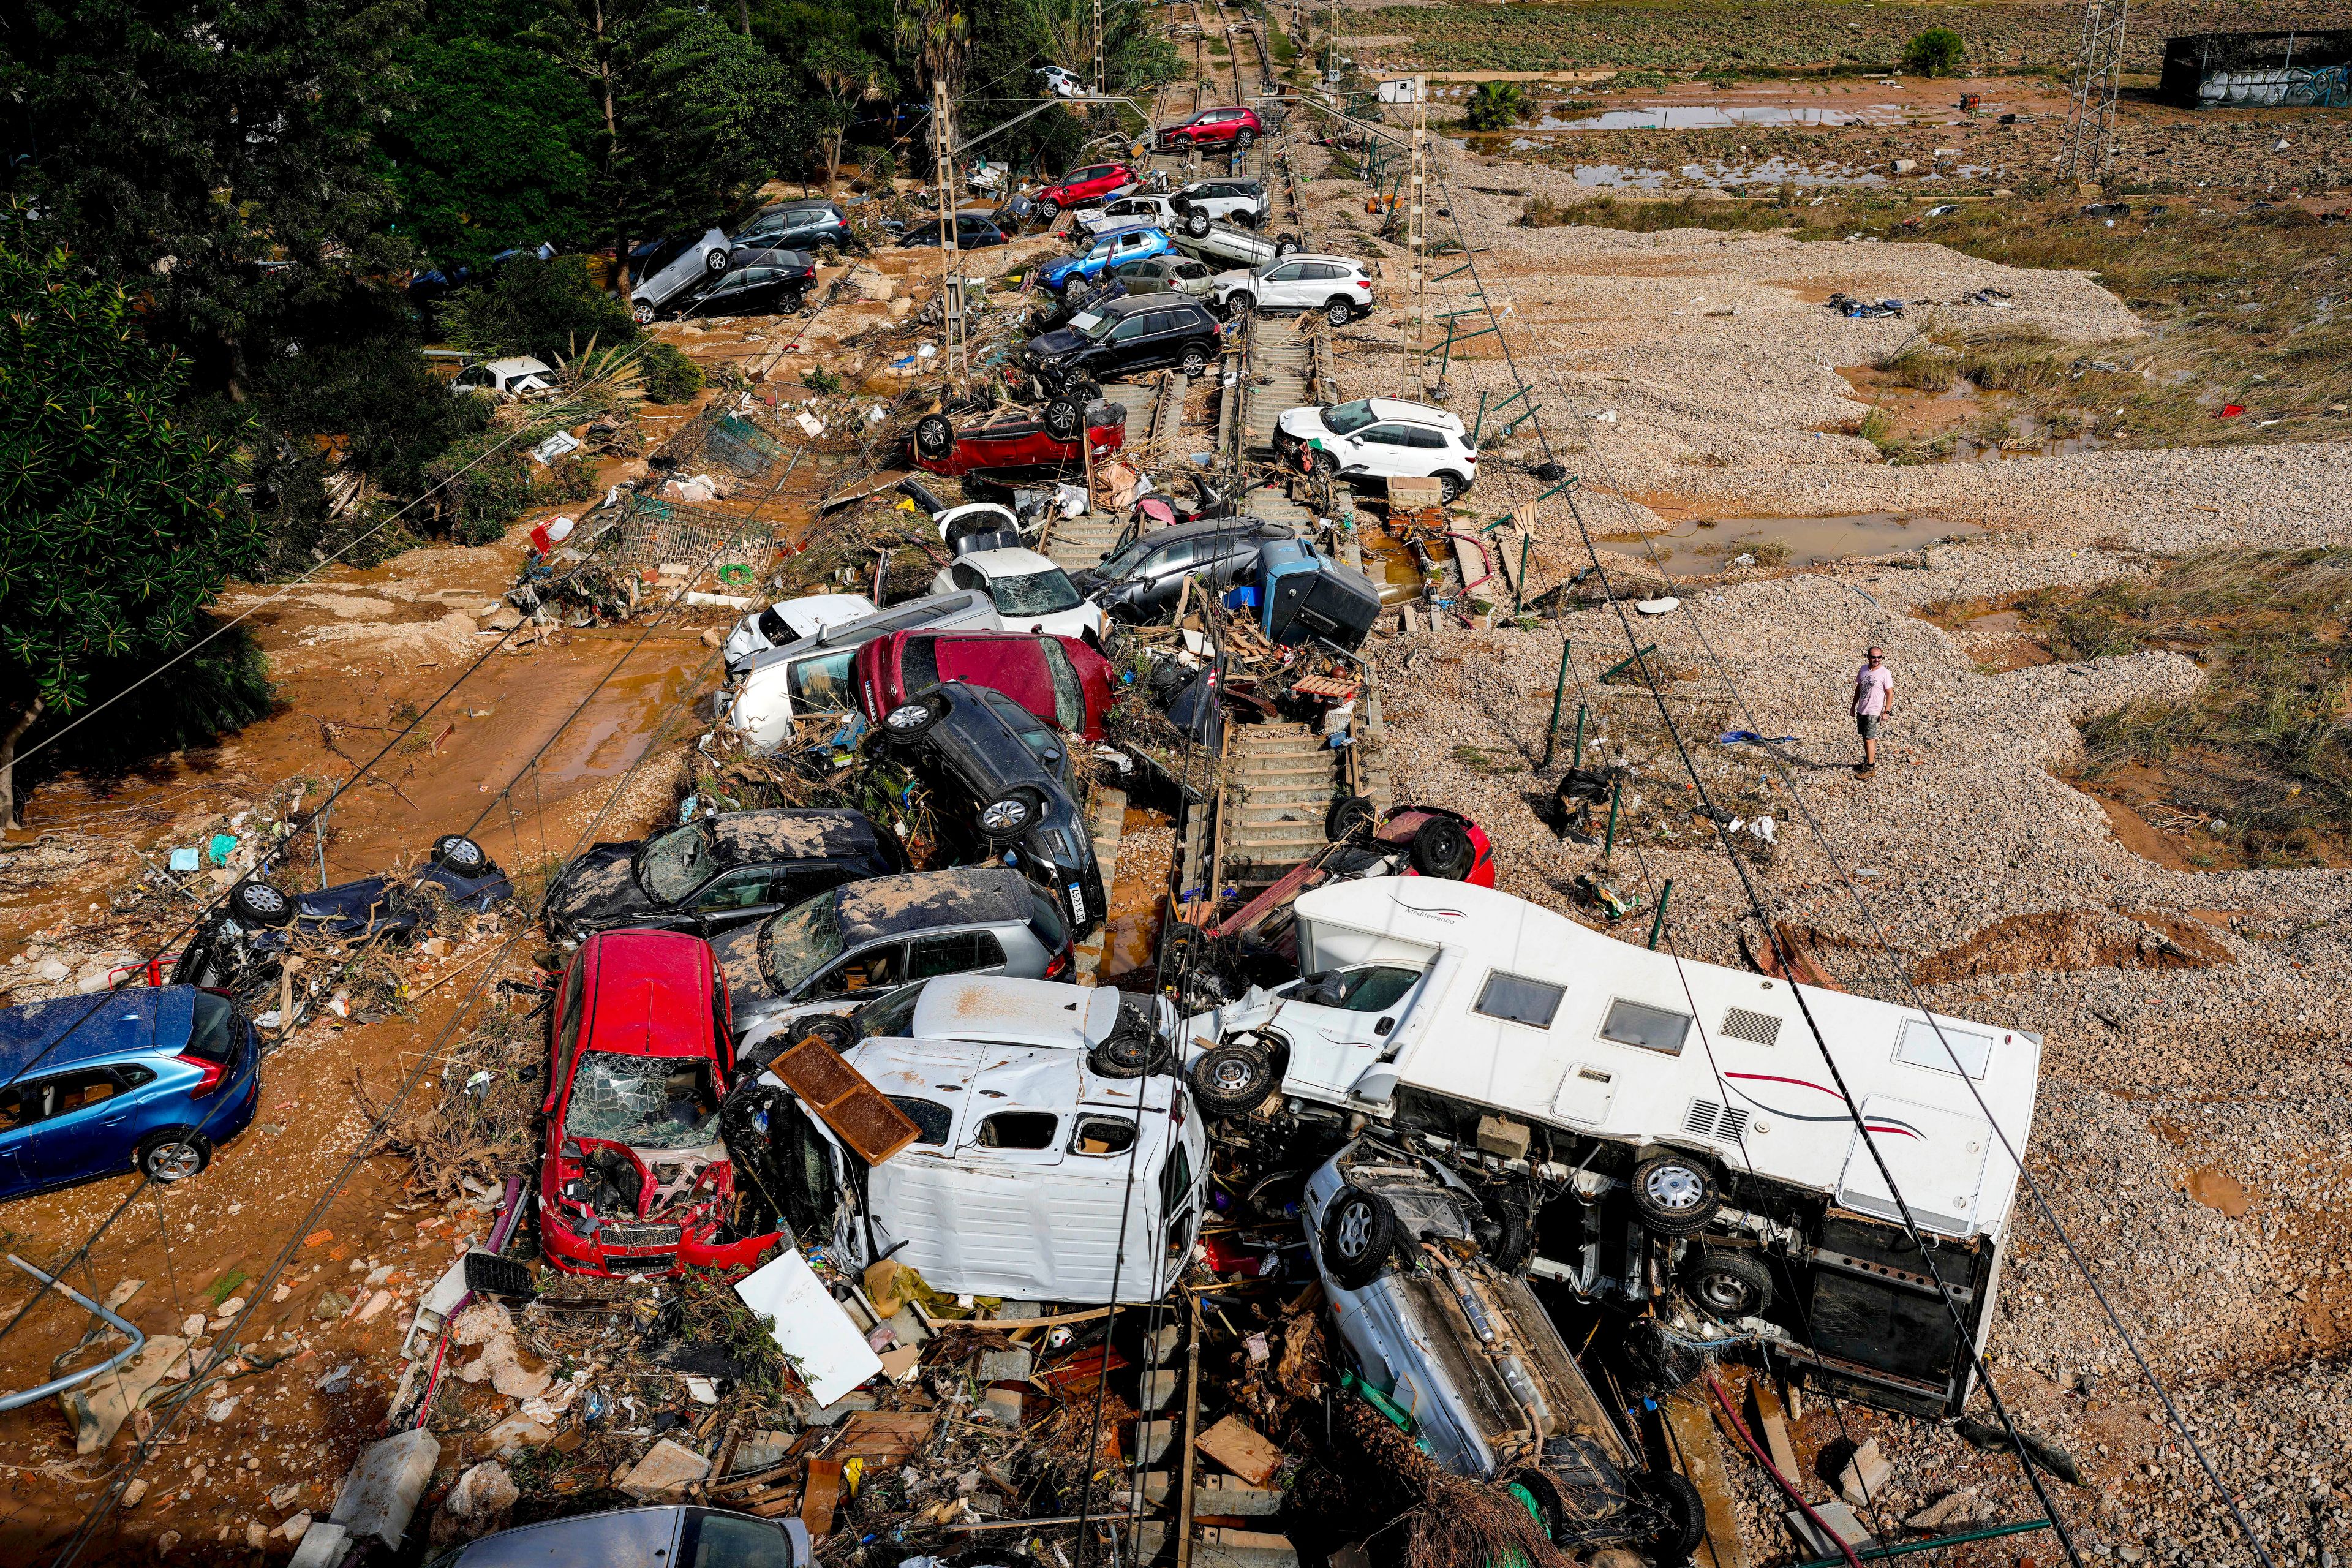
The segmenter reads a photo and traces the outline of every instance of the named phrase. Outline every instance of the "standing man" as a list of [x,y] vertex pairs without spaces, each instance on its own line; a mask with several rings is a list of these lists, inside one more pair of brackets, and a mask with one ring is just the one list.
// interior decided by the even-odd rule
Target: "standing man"
[[1864,760],[1856,769],[1857,776],[1867,778],[1874,775],[1876,762],[1876,738],[1881,721],[1891,716],[1892,674],[1884,663],[1884,648],[1874,645],[1867,649],[1865,662],[1856,672],[1852,708],[1864,749]]

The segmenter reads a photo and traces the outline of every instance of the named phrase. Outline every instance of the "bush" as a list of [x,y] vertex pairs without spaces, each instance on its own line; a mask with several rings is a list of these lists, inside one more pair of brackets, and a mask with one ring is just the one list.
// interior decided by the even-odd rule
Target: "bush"
[[566,256],[544,262],[521,258],[504,265],[489,279],[448,297],[440,307],[441,322],[449,341],[469,353],[489,358],[528,355],[551,364],[586,347],[593,339],[610,343],[631,341],[637,333],[627,306],[593,283],[584,256]]
[[1964,62],[1967,44],[1959,33],[1950,27],[1937,26],[1926,29],[1915,36],[1906,47],[1903,62],[1906,68],[1929,77],[1958,75]]
[[1486,81],[1479,84],[1468,100],[1465,122],[1471,131],[1493,132],[1506,129],[1524,118],[1527,108],[1525,92],[1518,83],[1510,81]]
[[594,466],[576,454],[557,458],[540,473],[538,489],[542,500],[573,502],[584,500],[595,494],[596,478]]
[[667,405],[690,401],[706,384],[702,371],[678,349],[667,343],[647,341],[642,351],[645,393],[648,401]]
[[427,468],[428,480],[440,485],[430,501],[435,519],[461,544],[478,545],[499,541],[531,501],[534,465],[528,457],[526,444],[512,432],[494,428],[452,445]]

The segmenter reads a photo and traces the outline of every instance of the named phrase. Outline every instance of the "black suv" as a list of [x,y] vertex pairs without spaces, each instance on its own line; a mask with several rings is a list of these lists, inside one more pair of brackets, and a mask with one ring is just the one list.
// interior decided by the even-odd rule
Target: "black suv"
[[1107,914],[1107,898],[1087,822],[1077,805],[1076,769],[1064,739],[1003,693],[951,680],[919,691],[884,713],[875,733],[878,744],[897,752],[936,795],[941,830],[960,850],[993,859],[1009,854],[1032,883],[1054,896],[1069,916],[1073,942],[1091,933]]
[[761,253],[780,248],[808,251],[828,244],[846,251],[863,248],[836,203],[825,197],[779,203],[758,211],[732,237],[735,266],[747,265]]
[[1189,298],[1156,293],[1108,300],[1079,311],[1067,324],[1027,340],[1022,352],[1025,363],[1049,392],[1060,392],[1079,383],[1169,364],[1178,365],[1187,376],[1199,376],[1219,356],[1224,328],[1205,305]]
[[1293,529],[1245,516],[1190,522],[1153,530],[1114,552],[1099,566],[1071,574],[1081,595],[1094,599],[1114,616],[1132,624],[1149,623],[1173,611],[1186,577],[1199,576],[1213,594],[1254,578],[1263,545],[1297,538]]
[[549,931],[560,939],[575,941],[593,931],[619,928],[679,931],[708,936],[779,911],[843,883],[906,870],[900,842],[856,811],[772,808],[711,814],[641,841],[596,844],[564,867],[549,891],[544,917]]

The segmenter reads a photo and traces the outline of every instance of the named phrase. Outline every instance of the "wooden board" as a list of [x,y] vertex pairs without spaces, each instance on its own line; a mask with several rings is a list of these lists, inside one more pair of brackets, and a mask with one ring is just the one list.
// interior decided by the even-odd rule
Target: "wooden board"
[[919,1139],[920,1129],[822,1040],[811,1036],[775,1058],[769,1068],[865,1162],[877,1165]]
[[814,1459],[809,1461],[806,1490],[800,1508],[800,1516],[813,1540],[820,1540],[831,1532],[835,1512],[842,1489],[843,1462],[835,1459]]
[[1197,1449],[1254,1486],[1264,1486],[1278,1471],[1283,1457],[1279,1448],[1236,1417],[1227,1415],[1196,1438]]
[[937,1412],[858,1411],[845,1417],[841,1436],[825,1449],[827,1458],[841,1461],[860,1457],[884,1464],[904,1464],[925,1444],[937,1423]]
[[1697,1568],[1748,1568],[1738,1517],[1728,1486],[1728,1476],[1709,1405],[1687,1391],[1660,1399],[1659,1406],[1669,1434],[1675,1465],[1697,1489],[1706,1507],[1706,1538],[1691,1556]]

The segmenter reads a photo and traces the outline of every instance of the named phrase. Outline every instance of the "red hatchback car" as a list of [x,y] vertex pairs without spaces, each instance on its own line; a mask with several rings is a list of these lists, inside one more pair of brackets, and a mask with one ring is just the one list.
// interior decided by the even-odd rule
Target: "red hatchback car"
[[[1067,478],[1084,470],[1090,446],[1094,460],[1103,460],[1124,447],[1127,409],[1118,403],[1097,403],[1082,410],[1078,398],[1056,398],[1038,411],[1006,406],[961,425],[941,413],[928,414],[918,420],[906,446],[908,461],[926,471],[950,477],[975,475],[1005,481],[1027,478]],[[1078,426],[1085,424],[1085,445],[1080,442]]]
[[860,647],[853,666],[857,699],[870,723],[879,723],[883,715],[906,702],[909,695],[937,683],[958,680],[1003,695],[1045,723],[1092,744],[1102,740],[1104,719],[1112,702],[1111,662],[1080,638],[1013,632],[911,631],[888,634]]
[[1244,150],[1264,132],[1264,126],[1255,111],[1246,107],[1231,106],[1202,110],[1187,121],[1159,132],[1157,139],[1160,150],[1171,151],[1233,143]]
[[1139,176],[1126,164],[1114,163],[1083,166],[1067,172],[1061,182],[1043,188],[1036,199],[1036,207],[1049,224],[1062,209],[1107,201],[1139,183]]
[[724,976],[705,940],[682,933],[619,929],[588,936],[571,960],[556,1005],[541,1195],[541,1247],[550,1264],[568,1271],[607,1278],[672,1276],[685,1268],[748,1269],[778,1240],[775,1233],[739,1235],[732,1226],[737,1203],[731,1163],[719,1131],[719,1107],[730,1088],[735,1065]]

